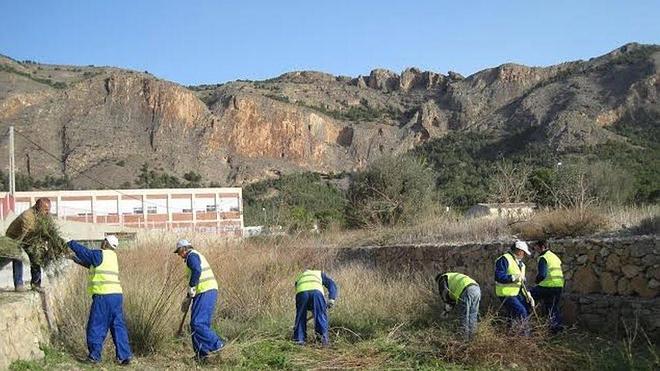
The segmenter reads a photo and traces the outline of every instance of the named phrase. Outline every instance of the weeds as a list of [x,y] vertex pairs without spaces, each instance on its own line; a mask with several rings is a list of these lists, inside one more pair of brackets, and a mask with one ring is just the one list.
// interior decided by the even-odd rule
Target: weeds
[[[340,245],[375,239],[394,241],[473,239],[508,235],[506,222],[498,219],[463,221],[446,217],[402,229],[392,230],[384,237],[386,230],[360,231],[327,235],[248,239],[243,241],[231,241],[203,234],[180,236],[158,232],[141,233],[135,241],[119,248],[120,275],[125,296],[125,312],[131,343],[140,360],[137,368],[189,369],[197,366],[192,360],[189,339],[177,340],[174,336],[181,315],[177,308],[185,295],[184,263],[172,251],[177,237],[186,237],[206,256],[219,282],[219,295],[214,326],[227,343],[226,349],[206,366],[221,369],[486,369],[589,369],[652,368],[659,363],[655,345],[640,333],[621,342],[602,339],[573,330],[555,337],[548,336],[544,323],[537,323],[530,337],[512,335],[495,313],[486,313],[481,320],[479,331],[472,343],[463,342],[454,320],[439,319],[439,303],[432,277],[420,273],[386,272],[355,264],[338,266],[334,264],[335,250],[321,247],[331,244]],[[295,311],[294,276],[307,267],[316,267],[327,272],[339,284],[339,301],[330,313],[331,348],[322,348],[312,340],[304,347],[295,346],[290,340]],[[86,271],[82,268],[58,301],[60,335],[57,339],[67,351],[81,358],[86,355],[85,326],[90,300],[85,293]],[[114,350],[106,344],[104,357],[106,363],[113,362]],[[313,337],[313,327],[310,323],[308,337]]]
[[521,238],[532,240],[534,239],[574,237],[590,235],[604,230],[607,224],[607,220],[604,215],[594,210],[588,209],[559,209],[535,214],[528,220],[523,221],[519,223],[513,223],[511,229],[514,234]]

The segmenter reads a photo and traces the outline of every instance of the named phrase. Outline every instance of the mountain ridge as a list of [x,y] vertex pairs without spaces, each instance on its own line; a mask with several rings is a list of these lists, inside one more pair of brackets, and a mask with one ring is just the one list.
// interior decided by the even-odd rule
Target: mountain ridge
[[574,61],[546,67],[530,67],[509,62],[465,77],[453,72],[443,74],[410,67],[399,73],[376,68],[367,76],[337,76],[317,71],[293,71],[263,81],[240,81],[187,87],[141,72],[109,67],[46,65],[0,57],[0,130],[13,124],[18,132],[42,146],[51,156],[18,137],[16,154],[18,170],[37,178],[48,176],[71,178],[75,187],[99,187],[89,179],[105,178],[108,185],[116,187],[135,181],[143,164],[177,175],[193,171],[218,184],[242,184],[300,170],[330,173],[359,170],[382,155],[404,153],[418,145],[453,132],[476,131],[502,136],[525,133],[523,145],[544,144],[562,154],[609,141],[628,142],[628,138],[612,128],[621,123],[629,125],[642,116],[656,128],[660,111],[658,103],[660,46],[630,43],[589,61]]

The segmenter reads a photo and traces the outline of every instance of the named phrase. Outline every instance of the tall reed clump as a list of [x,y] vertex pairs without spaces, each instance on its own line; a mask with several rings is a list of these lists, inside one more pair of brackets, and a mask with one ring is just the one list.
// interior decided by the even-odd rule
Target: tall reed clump
[[83,268],[74,267],[67,285],[60,285],[60,291],[58,295],[54,297],[57,316],[57,322],[58,332],[56,336],[59,342],[68,350],[77,355],[82,357],[86,355],[85,331],[91,299],[87,292],[87,271]]
[[[178,309],[175,297],[177,293],[183,292],[182,269],[174,264],[174,257],[165,256],[166,250],[146,246],[138,249],[118,251],[120,278],[123,290],[125,318],[133,351],[139,355],[147,354],[158,350],[173,335]],[[92,297],[86,291],[88,273],[85,268],[75,267],[76,271],[72,278],[66,291],[60,294],[56,300],[58,317],[59,339],[65,347],[82,356],[85,352],[85,329]],[[114,350],[111,346],[106,346],[105,352],[108,356],[113,354]]]
[[124,306],[126,314],[126,322],[130,334],[133,351],[139,354],[146,354],[157,351],[172,335],[180,316],[177,300],[184,290],[183,270],[177,256],[167,250],[148,246],[137,249],[131,249],[121,254],[120,263],[123,267],[121,277],[124,294]]

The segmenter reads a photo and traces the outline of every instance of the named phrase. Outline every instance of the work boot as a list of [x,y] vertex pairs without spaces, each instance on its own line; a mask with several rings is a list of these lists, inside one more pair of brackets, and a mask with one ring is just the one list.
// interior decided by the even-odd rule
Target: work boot
[[44,293],[44,288],[39,284],[31,284],[31,289],[39,293]]
[[135,363],[130,359],[131,358],[119,361],[119,365],[123,366],[127,366],[133,364],[131,363]]
[[214,350],[212,350],[209,352],[209,356],[216,354],[220,352],[224,349],[225,345],[224,342],[220,347]]
[[100,361],[98,360],[96,360],[88,356],[85,360],[84,363],[92,365],[96,365],[100,364]]
[[19,285],[17,286],[16,286],[14,291],[17,292],[26,292],[29,290],[23,285]]

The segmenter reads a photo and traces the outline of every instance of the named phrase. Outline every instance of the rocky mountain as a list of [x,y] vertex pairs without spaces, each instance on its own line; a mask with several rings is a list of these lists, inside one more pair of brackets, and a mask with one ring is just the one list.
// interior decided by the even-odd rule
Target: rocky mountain
[[[134,181],[142,164],[179,176],[191,170],[202,175],[204,181],[228,186],[303,170],[331,173],[360,169],[384,154],[405,152],[421,143],[457,131],[481,131],[500,136],[515,136],[521,144],[542,143],[561,153],[608,141],[627,141],[626,137],[611,129],[617,125],[650,125],[656,128],[660,122],[659,88],[660,45],[628,44],[605,55],[585,61],[576,61],[548,67],[530,67],[509,63],[464,77],[457,73],[443,74],[411,68],[399,74],[378,68],[366,76],[348,77],[310,71],[292,72],[266,81],[237,81],[223,84],[186,87],[156,78],[148,73],[108,67],[46,65],[0,57],[0,129],[3,134],[11,124],[16,128],[16,160],[19,171],[35,178],[69,176],[76,187],[117,187]],[[7,139],[2,140],[0,151],[7,154]],[[0,157],[0,166],[6,167],[6,156]]]

